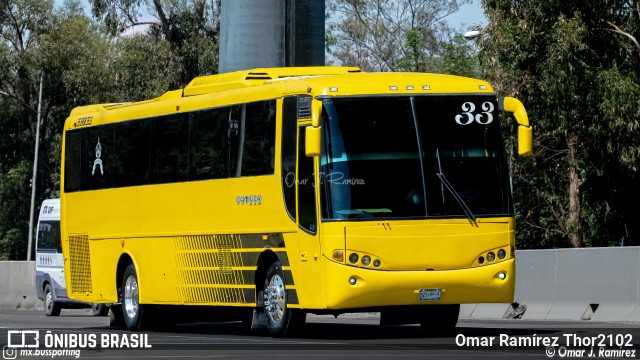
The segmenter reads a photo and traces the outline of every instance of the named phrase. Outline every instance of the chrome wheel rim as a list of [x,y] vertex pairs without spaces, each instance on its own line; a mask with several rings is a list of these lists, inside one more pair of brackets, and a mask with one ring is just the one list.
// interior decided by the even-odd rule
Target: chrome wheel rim
[[273,324],[278,324],[282,322],[286,305],[286,289],[282,277],[277,274],[270,279],[269,284],[265,290],[264,297],[265,312]]
[[129,276],[125,282],[124,297],[124,304],[125,310],[127,317],[131,319],[135,318],[138,312],[138,287],[136,279],[134,276]]

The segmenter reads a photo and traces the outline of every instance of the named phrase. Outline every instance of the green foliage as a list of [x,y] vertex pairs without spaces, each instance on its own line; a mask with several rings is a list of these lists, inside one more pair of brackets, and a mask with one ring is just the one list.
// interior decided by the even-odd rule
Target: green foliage
[[[449,0],[329,0],[326,7],[332,15],[328,20],[327,45],[330,54],[341,63],[350,66],[357,66],[366,71],[405,71],[440,72],[448,70],[452,62],[460,59],[453,54],[456,50],[461,55],[472,49],[466,45],[462,46],[460,39],[450,42],[453,31],[446,22],[446,17],[458,11],[459,7],[470,2],[470,0],[453,1]],[[465,65],[452,66],[458,70]]]
[[638,75],[619,68],[615,63],[614,66],[599,73],[596,82],[599,91],[602,95],[599,104],[599,109],[603,118],[603,123],[608,124],[612,136],[604,138],[601,145],[606,148],[609,154],[618,154],[617,159],[622,169],[630,174],[637,173],[640,169],[640,144],[637,137],[640,130],[640,86]]
[[640,32],[640,7],[636,1],[568,1],[546,0],[531,2],[511,0],[484,0],[484,6],[490,20],[480,43],[484,70],[500,93],[520,98],[527,108],[534,127],[535,141],[535,155],[533,159],[516,159],[515,177],[515,194],[518,225],[518,247],[525,248],[580,246],[606,246],[618,244],[623,236],[639,239],[640,229],[632,224],[638,215],[638,162],[640,151],[638,122],[640,113],[639,60],[640,49],[633,41]]
[[12,167],[6,172],[0,172],[0,203],[2,203],[0,210],[0,259],[5,260],[26,259],[28,230],[28,207],[30,196],[31,163],[24,160]]
[[[220,0],[206,1],[202,0],[154,1],[153,6],[143,6],[149,3],[145,0],[90,0],[94,16],[103,23],[109,34],[116,36],[134,28],[144,25],[150,26],[150,30],[145,36],[157,45],[163,44],[162,53],[162,58],[154,58],[161,63],[167,63],[172,64],[171,71],[178,74],[177,78],[172,77],[172,88],[183,87],[196,76],[216,73],[218,65],[219,14]],[[141,20],[143,9],[147,11],[146,16],[152,15],[155,19],[151,21]]]
[[103,95],[109,95],[101,101],[114,102],[124,102],[141,100],[159,96],[169,89],[177,87],[180,82],[179,77],[180,73],[175,69],[179,67],[178,61],[171,53],[167,43],[158,41],[151,35],[138,35],[131,37],[118,38],[114,40],[114,47],[109,57],[108,72],[110,77],[114,80],[109,93]]
[[478,55],[476,51],[469,41],[465,39],[462,35],[458,34],[452,38],[450,42],[444,45],[444,52],[442,56],[442,65],[441,67],[445,73],[462,76],[478,78],[480,75],[480,65]]
[[152,25],[148,33],[113,37],[136,22],[144,0],[93,0],[93,12],[102,23],[97,23],[86,16],[79,0],[67,0],[62,8],[54,9],[52,0],[22,0],[17,2],[0,1],[0,91],[8,94],[0,97],[0,184],[0,260],[22,260],[26,258],[31,190],[30,185],[33,163],[40,77],[43,73],[43,93],[39,156],[36,186],[36,214],[42,200],[59,196],[60,176],[61,132],[66,118],[74,107],[94,103],[125,102],[157,97],[169,89],[180,88],[198,74],[214,73],[217,68],[217,45],[219,0],[211,2],[187,0],[164,2],[166,30],[162,25]]

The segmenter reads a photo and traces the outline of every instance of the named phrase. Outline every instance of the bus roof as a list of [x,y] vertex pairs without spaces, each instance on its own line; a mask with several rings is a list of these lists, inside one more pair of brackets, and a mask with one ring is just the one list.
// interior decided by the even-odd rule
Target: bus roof
[[313,96],[345,96],[386,94],[390,95],[409,94],[493,93],[493,89],[487,82],[475,79],[441,74],[389,72],[385,73],[366,73],[355,67],[305,67],[263,68],[197,77],[182,89],[169,91],[157,98],[138,102],[87,105],[73,109],[65,124],[65,129],[69,130],[83,126],[190,111],[205,108],[276,98],[289,95],[306,94]]

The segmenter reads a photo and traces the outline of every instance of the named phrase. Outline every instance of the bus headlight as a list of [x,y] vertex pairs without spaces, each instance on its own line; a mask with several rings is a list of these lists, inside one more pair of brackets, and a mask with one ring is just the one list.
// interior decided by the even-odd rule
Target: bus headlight
[[503,259],[506,257],[506,253],[505,250],[501,249],[500,249],[497,254],[498,258],[502,260]]
[[358,254],[354,253],[351,253],[349,256],[349,260],[352,264],[356,264],[357,263],[359,258]]
[[379,259],[377,259],[373,261],[374,268],[375,267],[380,267],[381,263]]
[[492,262],[495,260],[495,254],[493,252],[489,252],[487,255],[487,261]]
[[362,265],[367,266],[369,266],[371,262],[371,260],[370,256],[366,255],[362,257],[361,261]]

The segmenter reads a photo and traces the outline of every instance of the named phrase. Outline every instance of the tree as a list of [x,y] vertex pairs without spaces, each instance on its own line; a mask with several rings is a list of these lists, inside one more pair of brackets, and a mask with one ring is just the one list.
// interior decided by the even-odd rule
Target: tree
[[638,191],[628,186],[638,180],[638,112],[639,48],[635,40],[640,30],[638,3],[634,0],[587,1],[581,0],[544,0],[533,2],[510,0],[484,0],[483,4],[490,20],[481,43],[486,73],[502,93],[521,98],[530,112],[536,135],[536,154],[533,162],[519,162],[516,168],[518,219],[521,226],[518,240],[521,247],[544,247],[596,245],[608,245],[620,240],[624,227],[639,215],[638,210],[623,205],[632,196],[637,201]]
[[[177,82],[171,87],[180,87],[185,85],[195,77],[200,75],[217,73],[218,63],[219,16],[220,0],[210,1],[209,6],[206,0],[151,1],[143,0],[90,0],[94,17],[104,23],[110,34],[116,36],[131,28],[142,25],[151,26],[148,35],[159,41],[166,42],[169,59],[180,76]],[[154,16],[152,21],[140,20],[143,16]]]
[[[74,100],[84,101],[77,96],[84,82],[76,80],[89,77],[83,69],[95,68],[98,63],[94,58],[100,58],[102,39],[90,26],[88,19],[84,18],[77,2],[69,2],[65,11],[54,11],[52,1],[42,0],[27,0],[18,2],[0,2],[0,61],[3,70],[0,76],[0,90],[7,94],[0,99],[2,105],[0,149],[3,155],[0,163],[0,259],[22,259],[26,257],[30,203],[30,186],[36,186],[37,204],[44,198],[57,195],[59,172],[59,150],[60,130]],[[37,121],[36,112],[38,97],[39,79],[43,73],[44,95],[42,105],[40,148],[37,179],[36,184],[30,184],[32,163]],[[85,51],[78,51],[78,44],[84,45]]]
[[[181,87],[198,73],[216,69],[217,44],[211,32],[216,32],[217,21],[211,10],[191,13],[192,7],[205,2],[173,2],[166,16],[172,32],[172,42],[167,42],[160,26],[152,27],[149,32],[130,36],[112,36],[104,32],[108,27],[101,26],[85,15],[79,0],[68,0],[61,9],[54,9],[52,0],[26,0],[17,2],[0,1],[0,91],[9,94],[0,96],[0,155],[0,259],[26,259],[30,199],[30,183],[35,136],[39,78],[44,73],[40,149],[36,187],[36,214],[42,199],[59,196],[62,129],[65,120],[74,107],[86,104],[137,101],[159,96],[167,90]],[[205,21],[197,18],[202,15],[207,13]]]
[[327,8],[334,16],[327,21],[329,29],[330,53],[343,64],[359,67],[366,71],[430,71],[441,70],[443,65],[441,58],[445,51],[445,47],[451,37],[451,30],[444,19],[458,10],[461,5],[471,2],[468,0],[329,0]]

